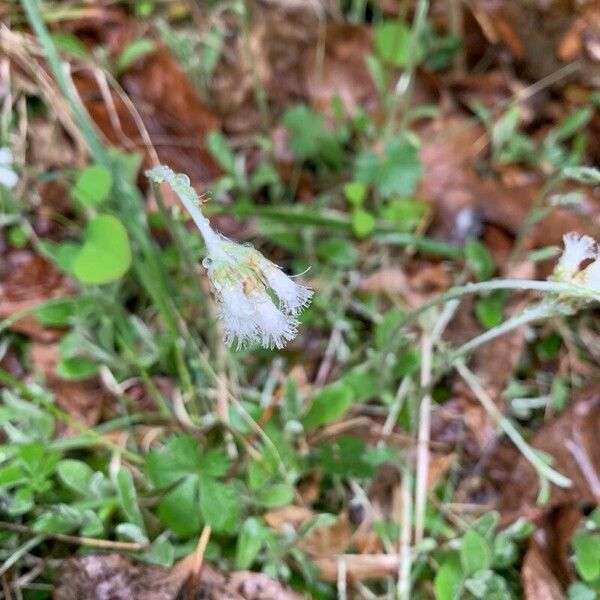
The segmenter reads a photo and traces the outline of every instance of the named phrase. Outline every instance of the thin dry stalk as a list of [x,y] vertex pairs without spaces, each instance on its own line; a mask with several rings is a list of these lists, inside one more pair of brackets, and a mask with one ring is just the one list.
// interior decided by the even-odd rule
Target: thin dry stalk
[[[430,438],[431,410],[432,399],[430,394],[426,393],[421,400],[419,414],[419,424],[417,448],[416,483],[415,498],[415,544],[417,545],[423,540],[427,493],[427,484],[430,456],[429,442]],[[422,339],[421,385],[423,389],[428,389],[431,383],[433,344],[430,332],[424,332]]]

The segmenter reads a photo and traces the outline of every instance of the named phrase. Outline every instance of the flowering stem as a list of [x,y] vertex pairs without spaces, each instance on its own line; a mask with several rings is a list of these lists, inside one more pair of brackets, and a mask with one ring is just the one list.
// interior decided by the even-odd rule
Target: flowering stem
[[547,303],[541,303],[509,319],[502,324],[489,330],[465,343],[461,346],[452,352],[446,364],[452,364],[458,359],[463,357],[482,345],[526,324],[556,315],[560,309],[555,305]]
[[497,279],[478,283],[468,283],[463,286],[454,287],[418,307],[405,315],[399,326],[401,327],[414,320],[432,307],[445,303],[451,300],[474,294],[498,290],[512,289],[526,291],[536,291],[573,296],[590,300],[598,296],[583,285],[550,281]]
[[209,222],[200,209],[200,200],[194,189],[190,186],[190,182],[188,177],[182,174],[176,174],[169,168],[165,166],[158,166],[146,172],[146,174],[154,184],[159,184],[165,182],[169,185],[176,194],[194,221],[200,232],[205,242],[208,253],[215,252],[220,238],[213,230]]
[[475,375],[469,370],[461,360],[456,360],[453,365],[461,376],[469,386],[490,416],[494,419],[500,428],[511,440],[538,473],[540,477],[549,481],[560,487],[567,488],[572,486],[571,480],[555,470],[545,463],[536,452],[524,439],[510,420],[502,414],[485,390]]

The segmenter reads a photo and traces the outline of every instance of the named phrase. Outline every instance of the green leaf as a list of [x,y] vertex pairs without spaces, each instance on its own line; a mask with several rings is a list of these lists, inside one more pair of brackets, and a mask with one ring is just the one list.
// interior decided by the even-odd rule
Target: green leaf
[[213,450],[203,455],[196,439],[189,435],[180,435],[168,438],[163,450],[150,452],[146,461],[146,469],[149,477],[155,486],[159,488],[169,487],[184,477],[191,474],[203,474],[215,477],[221,477],[229,471],[230,461],[222,451]]
[[90,58],[90,53],[85,45],[74,35],[66,33],[60,33],[50,33],[51,37],[58,50],[65,52],[77,58]]
[[578,181],[585,184],[596,185],[600,185],[600,169],[592,167],[578,166],[580,167],[565,167],[563,171],[564,177]]
[[71,358],[64,358],[60,360],[55,369],[57,375],[68,380],[78,380],[88,378],[97,374],[99,370],[99,365],[95,362],[89,359],[82,357],[75,357]]
[[492,328],[502,324],[504,317],[504,311],[508,297],[504,290],[490,294],[478,300],[475,305],[475,313],[480,323],[487,328]]
[[28,476],[24,469],[19,465],[15,463],[10,464],[0,468],[0,488],[10,488],[19,485],[28,481]]
[[334,132],[329,131],[326,126],[322,115],[312,110],[304,104],[300,104],[287,109],[282,118],[283,125],[289,132],[288,144],[291,150],[302,159],[321,159],[329,165],[340,168],[342,161],[342,142],[347,136],[341,128]]
[[84,205],[90,207],[96,207],[100,205],[109,198],[113,183],[112,173],[106,167],[99,165],[93,165],[80,172],[71,191],[72,196]]
[[235,156],[230,147],[227,139],[220,131],[212,131],[207,134],[206,139],[207,147],[212,156],[224,170],[226,172],[230,174],[235,172]]
[[419,370],[421,363],[421,355],[419,350],[415,348],[412,348],[399,355],[397,362],[394,368],[394,375],[399,378],[415,373]]
[[464,572],[467,577],[478,571],[487,569],[491,566],[492,554],[489,545],[485,538],[476,531],[471,528],[463,537],[460,555],[461,564]]
[[[362,441],[354,436],[344,436],[330,443],[325,442],[320,445],[314,454],[314,463],[330,476],[335,476],[361,479],[365,479],[374,475],[375,465],[370,461]],[[377,460],[377,456],[371,456],[370,458]]]
[[286,483],[275,483],[270,485],[265,486],[257,491],[256,496],[257,501],[264,507],[272,508],[286,506],[292,503],[294,499],[294,491],[293,487]]
[[375,326],[374,335],[374,345],[377,350],[384,350],[396,335],[397,336],[398,329],[404,318],[404,313],[397,309],[391,309],[385,313],[382,320]]
[[94,471],[83,461],[72,459],[64,459],[59,462],[57,466],[57,475],[64,485],[73,491],[83,496],[87,495],[89,491],[89,487]]
[[12,517],[22,515],[30,511],[34,505],[34,493],[32,489],[28,487],[19,488],[10,500],[6,509]]
[[573,537],[571,543],[575,554],[574,559],[575,565],[578,572],[584,581],[591,582],[600,576],[600,535],[588,533],[583,533]]
[[135,487],[132,475],[128,470],[121,468],[117,475],[117,490],[120,506],[126,518],[133,524],[140,529],[141,532],[145,532],[145,527],[143,518],[139,506]]
[[352,226],[354,231],[358,237],[365,237],[371,233],[375,228],[376,222],[374,216],[365,210],[357,209],[352,212]]
[[463,585],[463,578],[459,562],[453,554],[443,562],[437,572],[434,579],[434,592],[436,600],[457,600],[460,596]]
[[430,204],[420,199],[411,197],[412,198],[392,198],[381,210],[381,216],[386,220],[395,225],[398,230],[404,232],[410,232],[415,230],[417,226],[421,223],[431,210]]
[[238,523],[241,509],[240,499],[238,494],[232,486],[221,483],[211,477],[205,476],[200,476],[200,509],[205,522],[216,532],[230,532],[234,531]]
[[418,156],[417,148],[413,145],[400,139],[393,139],[388,143],[382,156],[369,151],[359,154],[355,162],[356,180],[366,184],[371,184],[375,186],[383,197],[388,198],[395,195],[406,196],[413,193],[417,183],[422,174],[422,166]]
[[343,268],[348,268],[354,266],[358,259],[358,251],[354,244],[341,238],[330,237],[317,243],[317,252],[320,258],[336,266]]
[[105,214],[97,216],[89,222],[86,228],[84,245],[73,260],[72,273],[82,284],[99,285],[118,280],[127,272],[131,263],[131,250],[126,230],[122,223],[114,216]]
[[581,582],[575,582],[569,586],[567,591],[569,600],[597,600],[598,596],[595,590],[589,587]]
[[561,142],[571,137],[582,130],[593,116],[593,110],[589,107],[583,107],[574,111],[563,120],[548,136],[546,142],[551,144]]
[[308,412],[301,421],[306,429],[310,429],[333,422],[344,414],[354,401],[354,395],[352,389],[344,384],[335,383],[324,388],[316,395]]
[[199,507],[199,491],[197,477],[189,476],[171,491],[165,495],[158,507],[158,515],[162,523],[171,529],[178,535],[184,537],[189,537],[199,532],[201,525]]
[[264,526],[256,517],[249,517],[242,526],[238,537],[236,550],[235,567],[239,570],[245,570],[250,568],[259,553],[264,542]]
[[70,320],[77,310],[77,304],[81,301],[81,297],[75,298],[67,298],[59,300],[50,305],[37,308],[35,312],[37,318],[44,326],[59,327],[69,325]]
[[486,246],[477,240],[470,240],[465,245],[465,256],[467,265],[480,281],[487,280],[493,276],[496,266],[492,256]]
[[411,51],[414,54],[413,58],[415,63],[420,62],[424,56],[423,46],[419,43],[413,44],[412,40],[413,36],[411,29],[406,23],[395,20],[387,20],[375,29],[375,46],[378,54],[383,61],[394,67],[403,67],[408,64]]
[[81,249],[81,246],[72,242],[65,242],[58,244],[49,241],[41,240],[38,245],[42,253],[55,263],[61,270],[67,273],[71,272],[73,263]]
[[131,67],[139,58],[152,52],[155,50],[155,43],[149,38],[142,37],[128,44],[120,53],[115,62],[115,67],[117,74],[122,73]]
[[61,504],[54,507],[43,514],[33,523],[33,530],[52,533],[68,534],[78,529],[81,525],[83,521],[82,513],[78,510],[64,504]]
[[344,185],[344,195],[346,199],[349,203],[355,207],[361,206],[366,198],[367,192],[367,186],[361,182],[353,181]]

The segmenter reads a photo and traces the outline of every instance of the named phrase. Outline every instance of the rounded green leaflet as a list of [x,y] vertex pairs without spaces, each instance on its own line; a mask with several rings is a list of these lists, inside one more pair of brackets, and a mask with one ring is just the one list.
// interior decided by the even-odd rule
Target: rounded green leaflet
[[409,26],[405,22],[391,21],[386,21],[377,28],[375,34],[375,44],[379,57],[388,64],[395,67],[405,67],[409,62],[409,56],[411,51],[416,54],[415,62],[420,62],[424,56],[424,52],[421,42],[414,43],[412,39],[413,34]]
[[108,169],[101,165],[93,165],[81,171],[71,191],[73,197],[86,206],[93,207],[99,206],[109,197],[113,182],[112,174]]
[[115,217],[111,215],[98,215],[87,224],[85,235],[85,242],[72,262],[72,273],[82,284],[99,285],[115,281],[124,275],[130,267],[131,261],[131,250],[126,230],[122,223]]

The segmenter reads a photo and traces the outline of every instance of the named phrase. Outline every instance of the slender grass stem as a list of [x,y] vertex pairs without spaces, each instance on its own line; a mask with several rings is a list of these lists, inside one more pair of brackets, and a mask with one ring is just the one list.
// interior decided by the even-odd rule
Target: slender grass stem
[[453,365],[488,413],[494,420],[500,428],[515,445],[538,473],[541,478],[551,482],[560,487],[567,488],[572,486],[571,480],[552,468],[542,460],[536,452],[524,439],[510,420],[502,414],[476,377],[466,366],[461,360],[456,360]]

